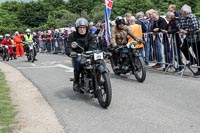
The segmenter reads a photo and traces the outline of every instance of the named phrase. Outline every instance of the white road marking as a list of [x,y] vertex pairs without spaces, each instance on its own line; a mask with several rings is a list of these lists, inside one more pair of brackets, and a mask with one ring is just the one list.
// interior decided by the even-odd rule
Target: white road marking
[[30,65],[35,66],[39,66],[33,63]]
[[63,68],[67,70],[64,72],[73,72],[73,68],[71,67],[66,66],[61,64],[55,64],[57,65],[49,66],[39,66],[35,65],[34,67],[34,65],[30,67],[16,67],[19,69],[34,69],[47,68]]
[[34,69],[37,68],[35,69],[42,68],[56,68],[58,66],[34,66],[36,67],[33,66],[31,67],[16,67],[19,69]]
[[65,60],[64,62],[69,63],[73,62],[70,60]]
[[56,66],[67,69],[67,72],[73,72],[73,68],[71,67],[66,66],[61,64],[57,64]]

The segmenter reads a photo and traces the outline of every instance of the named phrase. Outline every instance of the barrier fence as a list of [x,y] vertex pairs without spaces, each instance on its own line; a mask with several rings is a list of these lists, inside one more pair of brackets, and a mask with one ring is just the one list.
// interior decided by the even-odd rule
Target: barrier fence
[[[157,65],[151,67],[156,68],[163,68],[164,72],[166,73],[169,69],[170,68],[174,68],[176,72],[177,72],[182,76],[187,68],[195,75],[200,75],[200,31],[195,31],[197,32],[190,33],[187,35],[185,35],[181,33],[170,34],[159,32],[161,33],[145,33],[144,32],[143,37],[146,43],[144,50],[145,57],[144,58],[146,64],[148,64],[150,59],[150,62],[155,62],[156,64]],[[199,74],[195,72],[193,68],[199,70]]]
[[[184,33],[179,33],[169,34],[160,32],[158,33],[143,33],[143,38],[146,43],[144,49],[144,60],[147,65],[150,63],[155,63],[158,65],[155,67],[152,68],[163,68],[164,73],[168,72],[169,69],[173,68],[176,72],[182,76],[187,68],[189,70],[195,75],[195,74],[198,69],[200,74],[200,31],[195,31],[197,32],[190,33],[187,35],[182,34]],[[47,53],[59,54],[65,54],[66,47],[68,47],[67,42],[67,40],[63,40],[62,38],[57,38],[59,39],[53,39],[50,41],[41,41],[40,45],[39,45],[42,50],[43,53],[46,49]],[[98,42],[98,48],[101,50],[106,51],[106,45],[102,38],[96,42]]]
[[39,44],[40,48],[39,48],[40,50],[38,51],[43,52],[44,52],[56,54],[65,54],[65,48],[67,45],[67,41],[62,39],[63,38],[59,38],[57,39],[53,39],[49,41],[44,40],[40,42],[40,46]]

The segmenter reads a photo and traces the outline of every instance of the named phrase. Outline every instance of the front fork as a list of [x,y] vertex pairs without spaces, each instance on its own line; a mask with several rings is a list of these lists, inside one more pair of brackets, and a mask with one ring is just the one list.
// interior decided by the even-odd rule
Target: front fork
[[103,60],[99,63],[101,64],[99,64],[95,67],[93,67],[94,76],[93,74],[94,78],[94,83],[95,91],[94,89],[95,93],[95,94],[99,93],[97,92],[101,90],[100,89],[98,82],[98,75],[99,77],[98,72],[100,74],[104,73],[108,73],[109,71],[105,64],[105,62]]

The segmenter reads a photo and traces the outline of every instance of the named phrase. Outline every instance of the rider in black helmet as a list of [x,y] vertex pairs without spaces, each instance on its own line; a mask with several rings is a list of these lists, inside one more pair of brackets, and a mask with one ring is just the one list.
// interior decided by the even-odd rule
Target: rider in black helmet
[[[69,54],[68,52],[67,55],[70,55],[74,53],[74,52],[78,53],[82,53],[84,51],[96,50],[97,49],[96,38],[92,33],[88,31],[88,21],[84,18],[78,18],[76,21],[75,25],[76,31],[72,32],[69,36],[68,41],[69,46],[72,46]],[[77,55],[77,56],[72,58],[73,63],[74,67],[74,81],[73,90],[75,91],[79,91],[79,77],[81,70],[81,66],[80,62],[81,60],[81,56]],[[76,43],[80,46],[74,47],[73,47],[72,43]]]
[[[139,38],[135,36],[133,32],[132,34],[132,29],[126,25],[124,24],[126,23],[124,18],[120,16],[118,17],[117,17],[115,21],[116,25],[112,28],[111,37],[111,46],[115,48],[115,47],[123,45],[126,45],[128,41],[127,35],[128,36],[129,35],[131,37],[135,40],[139,42],[142,40],[137,39]],[[112,59],[113,57],[115,67],[118,68],[118,52],[115,51],[115,49],[112,53]]]

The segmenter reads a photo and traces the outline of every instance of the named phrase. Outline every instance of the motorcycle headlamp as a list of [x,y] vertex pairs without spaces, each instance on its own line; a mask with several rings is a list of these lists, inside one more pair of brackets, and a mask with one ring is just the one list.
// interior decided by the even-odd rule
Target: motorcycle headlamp
[[131,43],[131,48],[134,49],[136,48],[136,43]]

